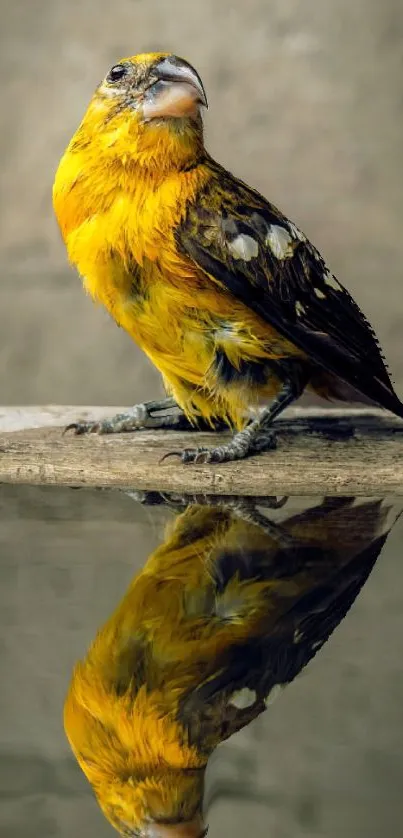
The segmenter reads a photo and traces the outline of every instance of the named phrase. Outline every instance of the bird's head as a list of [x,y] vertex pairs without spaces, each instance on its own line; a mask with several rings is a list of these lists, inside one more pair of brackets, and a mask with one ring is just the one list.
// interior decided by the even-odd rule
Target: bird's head
[[173,163],[174,167],[191,165],[203,148],[203,134],[201,108],[207,107],[207,99],[201,79],[195,69],[185,60],[169,53],[149,53],[122,59],[112,67],[96,90],[75,140],[79,147],[89,139],[101,146],[103,154],[149,167],[166,169]]
[[109,821],[123,838],[203,838],[207,833],[201,811],[203,793],[204,771],[188,772],[168,770],[151,774],[142,780],[130,776],[123,781],[115,779],[107,786],[101,786],[96,792],[100,806]]
[[[105,671],[99,676],[100,667],[104,666],[103,658],[104,642],[102,638],[96,642],[86,662],[81,662],[76,666],[64,708],[64,725],[69,742],[79,764],[93,788],[100,807],[109,821],[123,838],[201,838],[205,834],[202,813],[206,759],[184,741],[182,729],[166,711],[162,715],[158,705],[162,700],[159,692],[151,696],[145,688],[140,688],[134,701],[131,694],[118,696],[105,685]],[[111,662],[107,655],[108,674]]]

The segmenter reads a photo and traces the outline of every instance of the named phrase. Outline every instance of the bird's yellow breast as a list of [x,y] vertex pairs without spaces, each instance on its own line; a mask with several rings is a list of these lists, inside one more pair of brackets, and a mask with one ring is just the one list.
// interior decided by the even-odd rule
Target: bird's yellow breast
[[70,261],[76,266],[84,280],[85,287],[91,295],[109,308],[111,292],[115,303],[125,302],[132,292],[133,271],[150,263],[158,264],[167,278],[184,268],[176,256],[173,232],[183,219],[188,201],[192,201],[209,174],[203,165],[189,172],[174,172],[160,176],[147,172],[140,174],[130,162],[122,158],[110,161],[94,159],[94,153],[88,158],[87,150],[74,151],[74,137],[59,165],[54,184],[54,206],[66,245]]
[[[168,389],[189,416],[200,414],[207,418],[218,415],[228,418],[237,426],[243,426],[247,406],[259,398],[246,383],[231,387],[220,381],[214,366],[217,350],[224,351],[234,368],[240,369],[242,362],[284,355],[284,341],[262,321],[178,251],[175,240],[175,231],[185,217],[188,203],[196,201],[198,192],[212,175],[207,165],[200,165],[187,172],[177,171],[158,176],[131,170],[131,165],[124,158],[106,165],[87,155],[86,147],[76,150],[74,138],[59,166],[54,186],[54,204],[70,259],[83,278],[84,286],[93,298],[104,305],[118,324],[126,330],[162,373]],[[277,385],[273,381],[259,397],[271,395]]]

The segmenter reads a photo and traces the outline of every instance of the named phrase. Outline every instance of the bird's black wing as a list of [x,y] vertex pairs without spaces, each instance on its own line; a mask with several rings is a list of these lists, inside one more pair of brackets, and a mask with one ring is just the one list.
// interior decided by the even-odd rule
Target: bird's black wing
[[[271,618],[267,633],[231,646],[216,660],[214,669],[209,678],[185,696],[179,707],[179,720],[188,732],[189,741],[207,756],[219,741],[227,738],[253,720],[265,710],[278,690],[291,682],[318,652],[346,615],[367,579],[387,539],[388,533],[379,536],[348,563],[338,567],[335,558],[322,549],[303,548],[294,555],[279,554],[277,558],[280,572],[291,579],[295,577],[295,593],[284,601],[278,600],[278,618]],[[303,593],[298,592],[298,567],[302,568],[305,563],[312,576],[312,586],[308,585]]]
[[243,303],[305,353],[311,362],[334,374],[373,401],[399,415],[403,416],[403,406],[395,393],[374,332],[361,311],[348,292],[328,270],[322,257],[301,232],[285,216],[258,193],[245,185],[213,161],[209,161],[212,176],[200,191],[195,201],[189,202],[185,219],[175,232],[178,249],[192,259],[198,267],[223,289]]

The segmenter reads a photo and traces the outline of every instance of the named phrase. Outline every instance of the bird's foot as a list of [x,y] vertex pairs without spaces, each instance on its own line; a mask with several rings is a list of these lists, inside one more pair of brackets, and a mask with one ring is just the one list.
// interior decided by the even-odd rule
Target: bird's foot
[[278,497],[276,496],[250,496],[246,499],[233,495],[224,495],[188,494],[172,492],[162,492],[138,490],[130,490],[124,489],[123,493],[138,503],[146,506],[163,505],[177,506],[184,509],[191,505],[197,505],[213,507],[221,507],[229,511],[233,510],[237,511],[241,502],[243,510],[247,501],[248,505],[254,507],[259,506],[264,508],[277,510],[282,508],[289,501],[287,496]]
[[182,430],[190,424],[173,399],[168,398],[155,401],[151,401],[135,405],[126,412],[97,421],[78,421],[70,424],[65,428],[64,433],[71,430],[77,435],[90,434],[111,434],[135,431],[145,429],[173,429]]
[[260,428],[257,432],[252,425],[237,433],[229,443],[212,448],[198,447],[200,448],[186,448],[182,451],[174,451],[170,452],[163,457],[161,461],[173,456],[179,457],[182,463],[186,464],[193,463],[220,463],[241,460],[264,451],[272,450],[276,448],[276,437],[274,431],[264,428]]
[[125,490],[125,494],[142,505],[165,505],[179,513],[192,506],[197,505],[219,508],[229,513],[233,518],[237,518],[247,523],[252,524],[262,530],[285,549],[294,549],[295,541],[281,524],[272,521],[263,514],[257,507],[276,510],[280,509],[286,504],[288,497],[284,496],[280,498],[273,496],[257,496],[243,497],[233,496],[185,495],[177,493],[170,493],[150,492],[134,490],[130,491]]

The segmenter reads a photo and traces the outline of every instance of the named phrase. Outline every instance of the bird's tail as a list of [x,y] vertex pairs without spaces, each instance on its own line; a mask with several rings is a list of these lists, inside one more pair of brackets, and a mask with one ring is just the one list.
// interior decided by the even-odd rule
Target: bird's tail
[[363,401],[362,396],[369,398],[376,405],[389,411],[399,417],[403,418],[403,405],[394,391],[391,385],[387,386],[381,381],[378,379],[373,379],[370,386],[363,390],[361,397],[361,401]]
[[403,418],[403,404],[400,400],[390,384],[388,386],[383,382],[377,378],[373,378],[366,382],[362,382],[362,389],[354,386],[331,373],[323,373],[322,371],[312,379],[312,387],[318,394],[331,399],[371,406],[378,406],[390,411],[397,416]]

